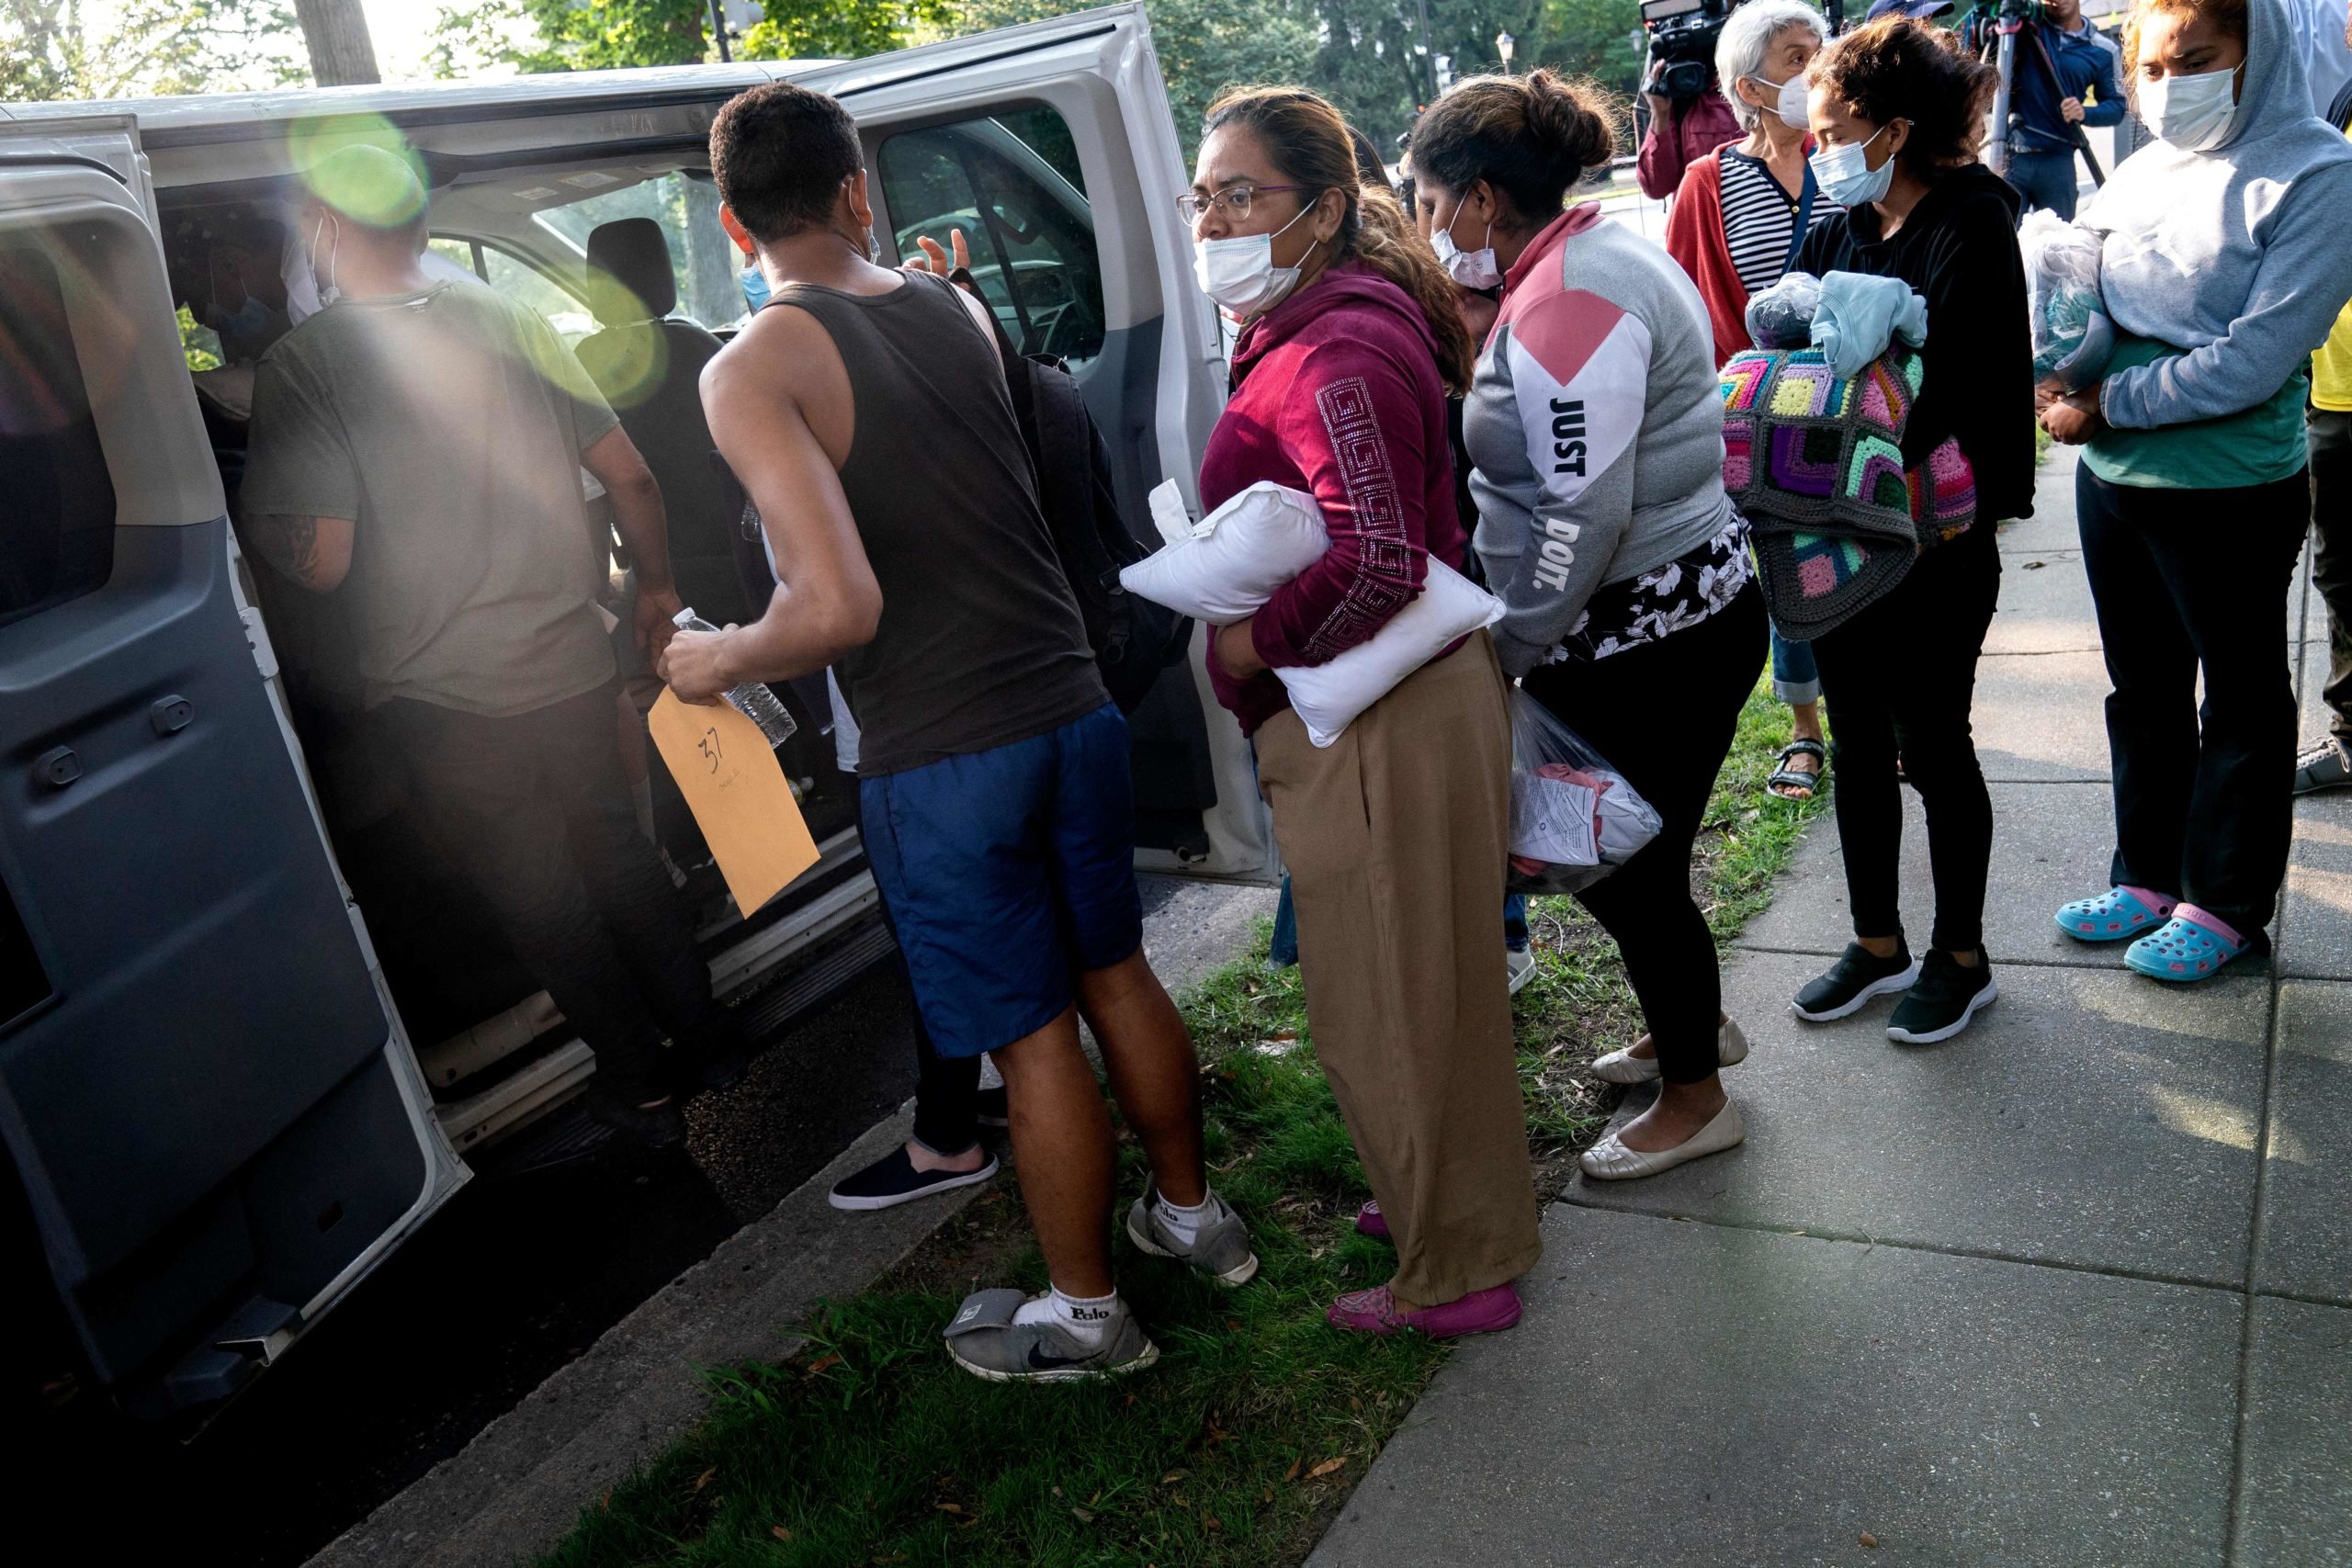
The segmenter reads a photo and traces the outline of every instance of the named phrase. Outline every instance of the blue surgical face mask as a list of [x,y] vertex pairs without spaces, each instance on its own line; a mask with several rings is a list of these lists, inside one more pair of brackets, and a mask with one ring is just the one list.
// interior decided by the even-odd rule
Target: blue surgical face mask
[[755,259],[743,268],[741,275],[741,282],[750,312],[755,313],[769,301],[771,292],[767,280]]
[[1843,208],[1852,209],[1883,199],[1890,188],[1895,161],[1892,154],[1874,170],[1867,166],[1866,149],[1888,130],[1883,125],[1862,143],[1848,143],[1818,150],[1808,157],[1815,180],[1824,194]]

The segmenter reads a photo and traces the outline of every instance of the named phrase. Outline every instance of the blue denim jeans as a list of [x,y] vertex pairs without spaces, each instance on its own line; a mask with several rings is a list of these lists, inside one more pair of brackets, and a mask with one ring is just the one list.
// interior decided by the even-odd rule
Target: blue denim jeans
[[1810,643],[1788,640],[1775,627],[1770,637],[1774,694],[1777,700],[1792,706],[1817,702],[1821,696],[1821,684]]
[[2012,152],[2007,180],[2024,197],[2027,209],[2046,209],[2064,220],[2072,221],[2075,214],[2079,185],[2075,151]]

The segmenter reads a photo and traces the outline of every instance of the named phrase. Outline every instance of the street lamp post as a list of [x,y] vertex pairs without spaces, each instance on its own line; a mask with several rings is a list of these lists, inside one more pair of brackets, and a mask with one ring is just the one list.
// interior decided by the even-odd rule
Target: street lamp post
[[1435,57],[1430,47],[1430,25],[1427,0],[1419,0],[1418,14],[1419,29],[1416,49],[1417,56],[1429,62],[1430,93],[1430,96],[1432,101],[1440,89],[1436,81]]
[[1507,74],[1512,73],[1512,63],[1515,49],[1515,39],[1509,30],[1498,32],[1495,40],[1499,58]]

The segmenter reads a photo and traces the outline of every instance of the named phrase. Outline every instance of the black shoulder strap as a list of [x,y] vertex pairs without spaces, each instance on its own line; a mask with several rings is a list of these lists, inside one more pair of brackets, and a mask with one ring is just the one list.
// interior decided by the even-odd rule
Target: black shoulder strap
[[2347,81],[2339,90],[2328,107],[2326,118],[2331,127],[2341,131],[2352,132],[2352,81]]

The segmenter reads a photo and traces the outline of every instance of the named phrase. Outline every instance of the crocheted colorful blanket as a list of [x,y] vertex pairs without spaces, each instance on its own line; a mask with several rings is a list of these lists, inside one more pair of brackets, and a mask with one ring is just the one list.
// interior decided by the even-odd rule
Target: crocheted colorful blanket
[[1971,526],[1976,507],[1973,470],[1955,442],[1946,440],[1917,469],[1905,469],[1900,444],[1923,377],[1918,355],[1898,344],[1849,380],[1835,378],[1821,349],[1751,350],[1736,355],[1719,372],[1724,403],[1725,490],[1750,522],[1774,616],[1787,634],[1818,635],[1893,588],[1920,549],[1948,540]]

